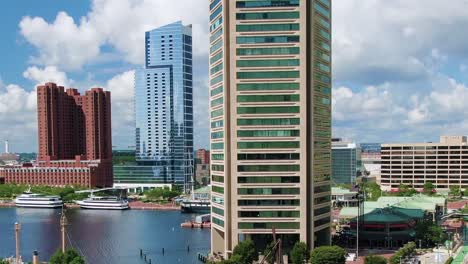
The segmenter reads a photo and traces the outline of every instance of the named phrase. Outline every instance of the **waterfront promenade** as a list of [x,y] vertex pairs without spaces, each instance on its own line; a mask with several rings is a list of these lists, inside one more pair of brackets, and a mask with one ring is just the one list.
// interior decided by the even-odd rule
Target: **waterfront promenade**
[[[142,210],[151,210],[172,211],[179,211],[181,207],[172,203],[161,204],[157,203],[147,203],[140,201],[131,201],[133,202],[129,202],[129,206],[131,209]],[[0,208],[10,208],[15,207],[15,203],[12,201],[0,201]],[[73,203],[67,203],[65,204],[66,208],[77,208],[81,207],[77,204]]]

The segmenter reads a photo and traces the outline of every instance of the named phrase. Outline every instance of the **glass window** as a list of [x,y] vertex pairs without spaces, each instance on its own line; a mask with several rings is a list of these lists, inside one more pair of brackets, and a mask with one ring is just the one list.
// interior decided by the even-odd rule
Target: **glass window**
[[301,166],[297,165],[239,165],[238,168],[238,172],[262,172],[277,171],[281,171],[285,172],[290,171],[299,171]]
[[301,144],[297,141],[286,141],[284,142],[238,142],[236,146],[240,149],[251,149],[270,148],[299,148]]
[[242,32],[263,31],[295,31],[299,30],[299,24],[297,23],[294,23],[290,24],[262,24],[242,25],[237,25],[236,28],[237,32]]
[[220,52],[214,56],[210,59],[210,63],[213,64],[217,61],[221,59],[222,59],[223,56],[223,52],[222,51]]
[[262,72],[237,72],[236,74],[238,79],[269,79],[288,78],[299,78],[300,76],[300,72],[298,71],[266,71]]
[[224,154],[212,154],[212,160],[224,160]]
[[277,177],[267,177],[261,176],[263,177],[238,177],[238,183],[299,183],[301,178],[297,177],[283,177],[285,176]]
[[290,95],[241,95],[237,96],[237,101],[240,102],[298,102],[299,100],[299,95],[297,94],[292,94]]
[[299,83],[245,83],[241,84],[237,84],[237,90],[241,91],[252,90],[298,90],[299,88]]
[[238,188],[238,194],[241,195],[296,195],[300,193],[300,189],[298,188]]
[[219,215],[224,216],[224,210],[216,207],[212,206],[212,212]]
[[300,134],[299,130],[238,130],[237,133],[238,137],[296,137],[300,135]]
[[330,11],[323,7],[323,6],[316,2],[317,3],[314,3],[315,10],[322,15],[327,18],[330,19]]
[[299,18],[299,12],[263,12],[259,13],[237,13],[236,15],[236,19],[239,20],[246,20],[277,19],[295,19]]
[[223,120],[221,120],[219,121],[211,122],[211,128],[216,128],[223,127],[224,123]]
[[223,149],[224,147],[224,143],[212,143],[211,145],[211,149]]
[[299,42],[299,36],[248,36],[246,37],[238,37],[236,38],[237,44],[246,44],[265,43],[295,43]]
[[218,76],[211,79],[210,84],[213,85],[214,85],[221,82],[222,80],[223,82],[223,74],[222,74],[218,75]]
[[213,139],[217,139],[225,137],[224,136],[224,132],[222,131],[218,131],[220,132],[215,132],[211,133],[211,138]]
[[222,109],[215,110],[211,112],[211,118],[216,118],[214,117],[222,116],[224,113],[224,109],[220,108]]
[[214,74],[222,70],[223,68],[223,63],[219,63],[219,64],[210,69],[210,74]]
[[220,48],[221,48],[223,44],[223,40],[221,39],[210,47],[210,53],[214,53],[216,51]]
[[286,106],[284,107],[238,107],[237,109],[237,113],[240,114],[255,114],[276,113],[299,113],[299,106]]
[[279,59],[276,59],[272,60],[238,60],[236,61],[237,67],[270,67],[289,66],[299,66],[300,60],[298,59],[285,59],[281,60]]
[[217,17],[222,11],[222,5],[218,7],[215,11],[211,13],[210,17],[210,21]]
[[300,48],[298,47],[291,47],[287,48],[238,48],[236,51],[237,55],[284,55],[299,54]]
[[211,166],[213,171],[224,171],[224,165],[213,165]]
[[236,3],[236,7],[239,8],[248,8],[267,7],[280,7],[295,6],[299,6],[299,0],[264,0],[262,1],[237,1]]
[[213,96],[217,95],[223,92],[223,86],[219,86],[221,87],[218,87],[210,91],[210,95]]
[[224,194],[224,189],[223,187],[213,186],[211,188],[213,193],[214,192],[221,194]]
[[210,5],[210,10],[211,10],[222,0],[217,0],[213,1]]
[[300,204],[300,200],[296,199],[290,200],[269,200],[271,199],[265,200],[260,200],[257,199],[253,200],[238,200],[238,206],[299,206]]
[[223,30],[221,27],[220,29],[210,36],[210,43],[214,41],[220,36],[222,35],[223,31]]
[[300,217],[300,212],[298,211],[239,211],[238,214],[239,217],[250,218],[260,217],[263,218],[269,218],[284,217],[295,218]]
[[254,125],[299,125],[300,123],[300,119],[298,118],[280,118],[276,119],[238,119],[236,123],[240,126],[245,125],[243,126]]
[[211,106],[213,107],[223,104],[224,98],[222,97],[220,97],[211,101]]
[[213,216],[212,219],[213,223],[222,227],[224,227],[224,221],[220,219]]
[[238,228],[241,229],[269,229],[269,230],[273,228],[278,229],[298,229],[301,227],[300,226],[299,222],[293,222],[289,223],[285,222],[271,222],[273,223],[268,222],[252,223],[241,222],[239,223],[238,224]]
[[222,176],[216,175],[212,175],[212,181],[217,182],[224,183],[224,177]]
[[210,26],[210,32],[213,32],[214,31],[222,25],[223,21],[223,17],[222,16],[220,17],[213,22]]

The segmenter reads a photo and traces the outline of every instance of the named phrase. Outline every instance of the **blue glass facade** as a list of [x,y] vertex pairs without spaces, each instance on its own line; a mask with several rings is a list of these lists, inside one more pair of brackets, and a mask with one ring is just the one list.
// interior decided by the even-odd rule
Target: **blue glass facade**
[[192,74],[192,26],[184,26],[180,21],[146,32],[145,37],[145,68],[137,71],[135,75],[135,104],[136,126],[136,160],[139,166],[150,166],[156,182],[172,183],[190,188],[191,179],[193,170],[193,131]]

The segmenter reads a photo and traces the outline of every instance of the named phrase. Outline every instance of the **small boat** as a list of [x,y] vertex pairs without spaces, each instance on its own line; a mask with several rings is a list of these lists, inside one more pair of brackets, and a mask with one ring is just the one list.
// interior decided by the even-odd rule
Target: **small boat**
[[128,201],[117,197],[115,196],[106,196],[102,197],[98,196],[90,196],[90,197],[81,201],[76,201],[76,202],[81,208],[86,209],[91,209],[112,210],[124,210],[129,208]]
[[48,196],[40,194],[31,193],[30,191],[26,191],[15,199],[15,203],[17,207],[41,208],[58,208],[63,206],[63,202],[59,196]]
[[180,203],[182,213],[209,213],[211,210],[211,202],[208,200],[197,200],[192,199],[188,200],[185,200]]

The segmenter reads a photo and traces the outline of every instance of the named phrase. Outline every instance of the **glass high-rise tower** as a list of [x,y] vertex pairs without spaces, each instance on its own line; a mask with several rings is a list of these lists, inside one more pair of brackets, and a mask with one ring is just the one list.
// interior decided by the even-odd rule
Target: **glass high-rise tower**
[[271,240],[273,228],[282,241],[286,252],[296,241],[304,241],[311,247],[330,244],[330,202],[331,148],[331,0],[210,0],[210,79],[212,218],[212,252],[228,256],[240,240],[252,239],[260,250]]
[[184,26],[180,21],[146,32],[145,37],[145,68],[137,71],[135,75],[135,103],[136,125],[136,160],[139,166],[143,166],[152,171],[152,182],[171,183],[183,185],[186,189],[190,188],[193,171],[193,133],[192,74],[192,26]]

